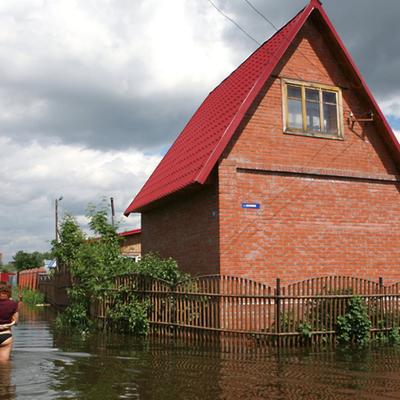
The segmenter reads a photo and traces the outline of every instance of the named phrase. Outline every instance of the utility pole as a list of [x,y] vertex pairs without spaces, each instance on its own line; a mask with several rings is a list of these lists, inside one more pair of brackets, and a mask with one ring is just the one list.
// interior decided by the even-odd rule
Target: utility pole
[[58,204],[63,198],[62,196],[57,199],[55,199],[55,241],[57,242],[59,241],[59,237],[58,220]]
[[111,223],[114,228],[115,211],[114,206],[114,201],[113,197],[110,198],[111,210]]

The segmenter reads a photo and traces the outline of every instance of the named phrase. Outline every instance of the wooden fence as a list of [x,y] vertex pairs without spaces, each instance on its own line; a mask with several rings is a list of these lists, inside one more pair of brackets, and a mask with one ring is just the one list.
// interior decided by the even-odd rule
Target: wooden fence
[[[185,336],[206,333],[213,337],[223,334],[228,334],[250,338],[255,341],[285,345],[295,345],[305,341],[304,327],[308,326],[311,330],[312,343],[333,342],[335,338],[335,326],[337,317],[344,314],[348,301],[355,294],[364,299],[372,325],[371,331],[372,335],[389,330],[400,325],[400,283],[385,287],[381,278],[378,282],[352,277],[333,276],[310,279],[282,287],[278,278],[274,288],[244,278],[228,276],[208,276],[192,279],[173,286],[159,280],[136,275],[127,275],[116,279],[113,291],[131,291],[140,299],[149,303],[149,321],[152,332]],[[108,309],[113,307],[112,296],[106,296],[105,300],[92,305],[92,316],[106,322]]]
[[54,271],[54,273],[50,275],[43,275],[39,277],[38,288],[45,296],[45,301],[53,306],[58,309],[64,309],[68,304],[68,297],[67,290],[71,285],[71,277],[67,269],[62,271]]
[[32,268],[34,269],[29,269],[20,271],[18,274],[18,284],[19,288],[24,289],[29,289],[36,290],[38,289],[40,277],[47,274],[47,271],[43,268]]

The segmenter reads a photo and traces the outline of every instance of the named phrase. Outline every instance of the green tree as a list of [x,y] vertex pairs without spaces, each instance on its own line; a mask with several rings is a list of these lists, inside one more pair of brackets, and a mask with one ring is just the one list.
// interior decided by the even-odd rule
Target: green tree
[[98,210],[92,206],[88,208],[89,226],[94,234],[93,238],[86,238],[75,219],[68,215],[63,219],[60,229],[60,242],[53,242],[53,252],[57,258],[60,265],[64,265],[69,269],[74,283],[68,291],[70,304],[61,318],[62,325],[74,326],[84,329],[90,325],[89,314],[90,301],[94,298],[101,299],[106,291],[111,289],[115,276],[127,272],[131,269],[132,261],[121,257],[119,243],[120,239],[114,227],[108,221],[107,212],[105,208]]
[[9,263],[10,264],[7,264],[0,266],[0,271],[3,272],[7,273],[10,272],[15,272],[15,266],[13,264]]
[[112,290],[116,276],[128,273],[136,273],[165,280],[172,285],[183,279],[184,275],[178,271],[177,263],[171,259],[163,260],[156,254],[147,254],[138,264],[120,254],[120,240],[115,227],[108,222],[107,210],[105,207],[99,210],[92,206],[88,210],[89,226],[94,236],[87,239],[76,221],[72,216],[66,216],[61,223],[60,236],[60,242],[53,242],[53,253],[57,258],[60,265],[68,267],[73,279],[73,285],[68,291],[69,300],[70,304],[58,320],[59,325],[66,327],[73,327],[84,330],[90,327],[90,304],[94,299],[103,300],[106,296],[111,305],[108,317],[124,330],[137,334],[146,334],[148,327],[147,315],[148,303],[137,299],[135,295],[126,288],[122,288],[117,292]]
[[86,239],[84,234],[73,216],[67,214],[64,218],[61,223],[60,229],[59,242],[53,241],[52,244],[52,252],[57,259],[60,264],[70,266],[74,265],[78,256],[80,250]]
[[41,253],[37,251],[30,253],[20,250],[13,257],[12,263],[17,271],[20,271],[25,269],[29,269],[41,267],[43,264],[43,260],[47,258],[51,258],[52,254],[48,252],[44,253]]

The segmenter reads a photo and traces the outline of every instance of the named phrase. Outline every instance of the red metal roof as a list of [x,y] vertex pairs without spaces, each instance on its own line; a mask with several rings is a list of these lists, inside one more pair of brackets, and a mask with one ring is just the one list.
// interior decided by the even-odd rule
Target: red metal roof
[[125,215],[135,212],[139,212],[145,207],[156,201],[190,186],[197,184],[204,184],[239,125],[248,109],[279,62],[303,25],[314,10],[318,10],[329,28],[332,35],[344,52],[345,56],[362,84],[376,109],[379,118],[388,132],[391,143],[400,155],[400,147],[391,129],[338,35],[321,6],[319,0],[311,0],[307,7],[302,10],[290,21],[266,42],[262,45],[216,88],[211,92],[195,113],[150,177],[126,210]]
[[122,237],[134,235],[141,233],[141,229],[139,228],[140,229],[129,230],[131,231],[126,231],[118,233],[119,236],[124,236]]

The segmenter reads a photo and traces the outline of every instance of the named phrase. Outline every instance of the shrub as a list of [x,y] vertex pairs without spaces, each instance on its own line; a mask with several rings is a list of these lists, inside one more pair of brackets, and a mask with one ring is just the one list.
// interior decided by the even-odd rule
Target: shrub
[[337,338],[338,342],[344,344],[353,344],[357,346],[364,346],[370,341],[370,332],[371,324],[364,301],[359,296],[353,296],[349,301],[344,315],[337,318],[336,326]]
[[178,268],[177,262],[171,258],[166,259],[162,259],[157,253],[148,253],[144,255],[140,261],[132,265],[131,273],[132,272],[138,273],[147,276],[163,280],[172,285],[176,285],[177,283],[187,279],[188,275],[181,272]]
[[389,344],[394,345],[400,345],[400,334],[399,329],[398,327],[394,327],[389,331],[388,336],[388,338]]
[[132,333],[136,335],[146,335],[148,331],[149,326],[147,314],[150,306],[146,301],[141,301],[130,291],[123,289],[113,293],[107,313],[107,317],[113,324],[118,331]]
[[303,339],[308,340],[310,340],[312,336],[312,328],[311,324],[307,323],[308,322],[304,322],[299,324],[298,331]]
[[65,310],[57,316],[55,323],[56,327],[60,329],[76,329],[82,332],[90,330],[93,324],[89,317],[86,304],[82,302],[83,303],[73,303],[68,306]]
[[43,304],[44,302],[44,294],[36,290],[25,288],[27,289],[22,289],[19,294],[22,298],[22,302],[27,305],[30,306],[35,306],[39,304]]

